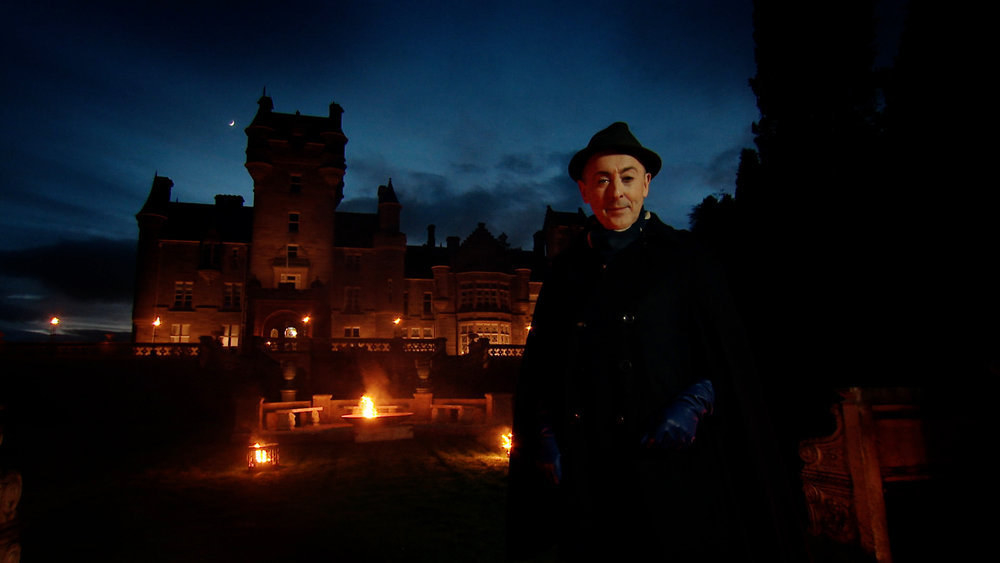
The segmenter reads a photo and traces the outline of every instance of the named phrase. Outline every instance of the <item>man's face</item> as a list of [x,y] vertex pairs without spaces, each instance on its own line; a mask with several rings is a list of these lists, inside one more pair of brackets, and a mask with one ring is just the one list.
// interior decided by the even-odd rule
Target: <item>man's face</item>
[[605,229],[619,231],[627,229],[638,219],[644,200],[648,195],[651,175],[646,172],[644,166],[634,157],[621,154],[608,154],[592,156],[584,167],[582,178],[578,183],[583,200],[590,206],[596,218]]

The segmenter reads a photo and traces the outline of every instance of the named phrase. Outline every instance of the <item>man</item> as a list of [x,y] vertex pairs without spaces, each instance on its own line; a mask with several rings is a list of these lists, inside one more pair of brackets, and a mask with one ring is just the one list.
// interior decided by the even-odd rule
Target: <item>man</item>
[[[672,229],[643,207],[652,181],[661,168],[660,156],[640,144],[624,122],[615,123],[594,135],[589,144],[572,158],[568,170],[593,213],[581,238],[553,260],[537,303],[515,398],[514,444],[511,455],[508,536],[512,558],[530,557],[557,543],[560,556],[568,559],[657,555],[672,561],[744,559],[754,551],[753,526],[746,526],[745,496],[761,502],[768,491],[748,481],[756,472],[752,441],[745,438],[763,424],[755,407],[746,407],[755,392],[748,385],[747,353],[719,269],[697,249],[687,232]],[[751,516],[764,523],[768,514]]]

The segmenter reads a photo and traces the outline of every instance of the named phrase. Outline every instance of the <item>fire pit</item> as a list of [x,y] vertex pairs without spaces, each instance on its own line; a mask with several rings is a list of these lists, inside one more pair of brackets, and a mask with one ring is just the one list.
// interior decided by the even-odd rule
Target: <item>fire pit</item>
[[261,443],[257,442],[249,446],[247,457],[248,467],[251,471],[257,469],[269,467],[277,467],[279,464],[279,451],[277,443]]
[[392,440],[409,439],[413,438],[413,426],[409,419],[413,416],[413,412],[381,412],[376,408],[372,399],[366,395],[361,400],[358,407],[350,414],[341,415],[342,419],[352,424],[355,442],[366,442]]

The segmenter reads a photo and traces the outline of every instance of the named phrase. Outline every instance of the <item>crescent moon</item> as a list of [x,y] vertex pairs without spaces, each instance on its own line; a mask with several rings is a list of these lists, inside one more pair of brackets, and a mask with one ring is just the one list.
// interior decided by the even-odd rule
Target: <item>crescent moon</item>
[[230,128],[231,127],[235,126],[235,120],[231,120],[229,123]]

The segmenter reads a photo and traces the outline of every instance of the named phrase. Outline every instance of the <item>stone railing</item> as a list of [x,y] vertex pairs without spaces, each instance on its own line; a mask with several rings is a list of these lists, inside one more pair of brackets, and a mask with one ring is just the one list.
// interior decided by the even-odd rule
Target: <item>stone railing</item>
[[152,357],[197,357],[200,353],[200,343],[139,343],[117,342],[95,342],[93,343],[4,343],[0,348],[0,353],[27,356],[43,356],[66,358],[97,358],[121,356]]
[[135,344],[131,345],[133,355],[143,357],[155,356],[166,357],[195,357],[199,355],[200,351],[199,344],[193,343],[171,343],[167,344]]
[[524,349],[524,345],[500,345],[490,344],[488,348],[489,357],[519,358],[523,356]]
[[364,339],[346,338],[330,339],[330,350],[334,352],[353,350],[361,350],[369,352],[390,352],[400,350],[406,353],[434,353],[444,348],[445,339],[390,339],[368,338]]

